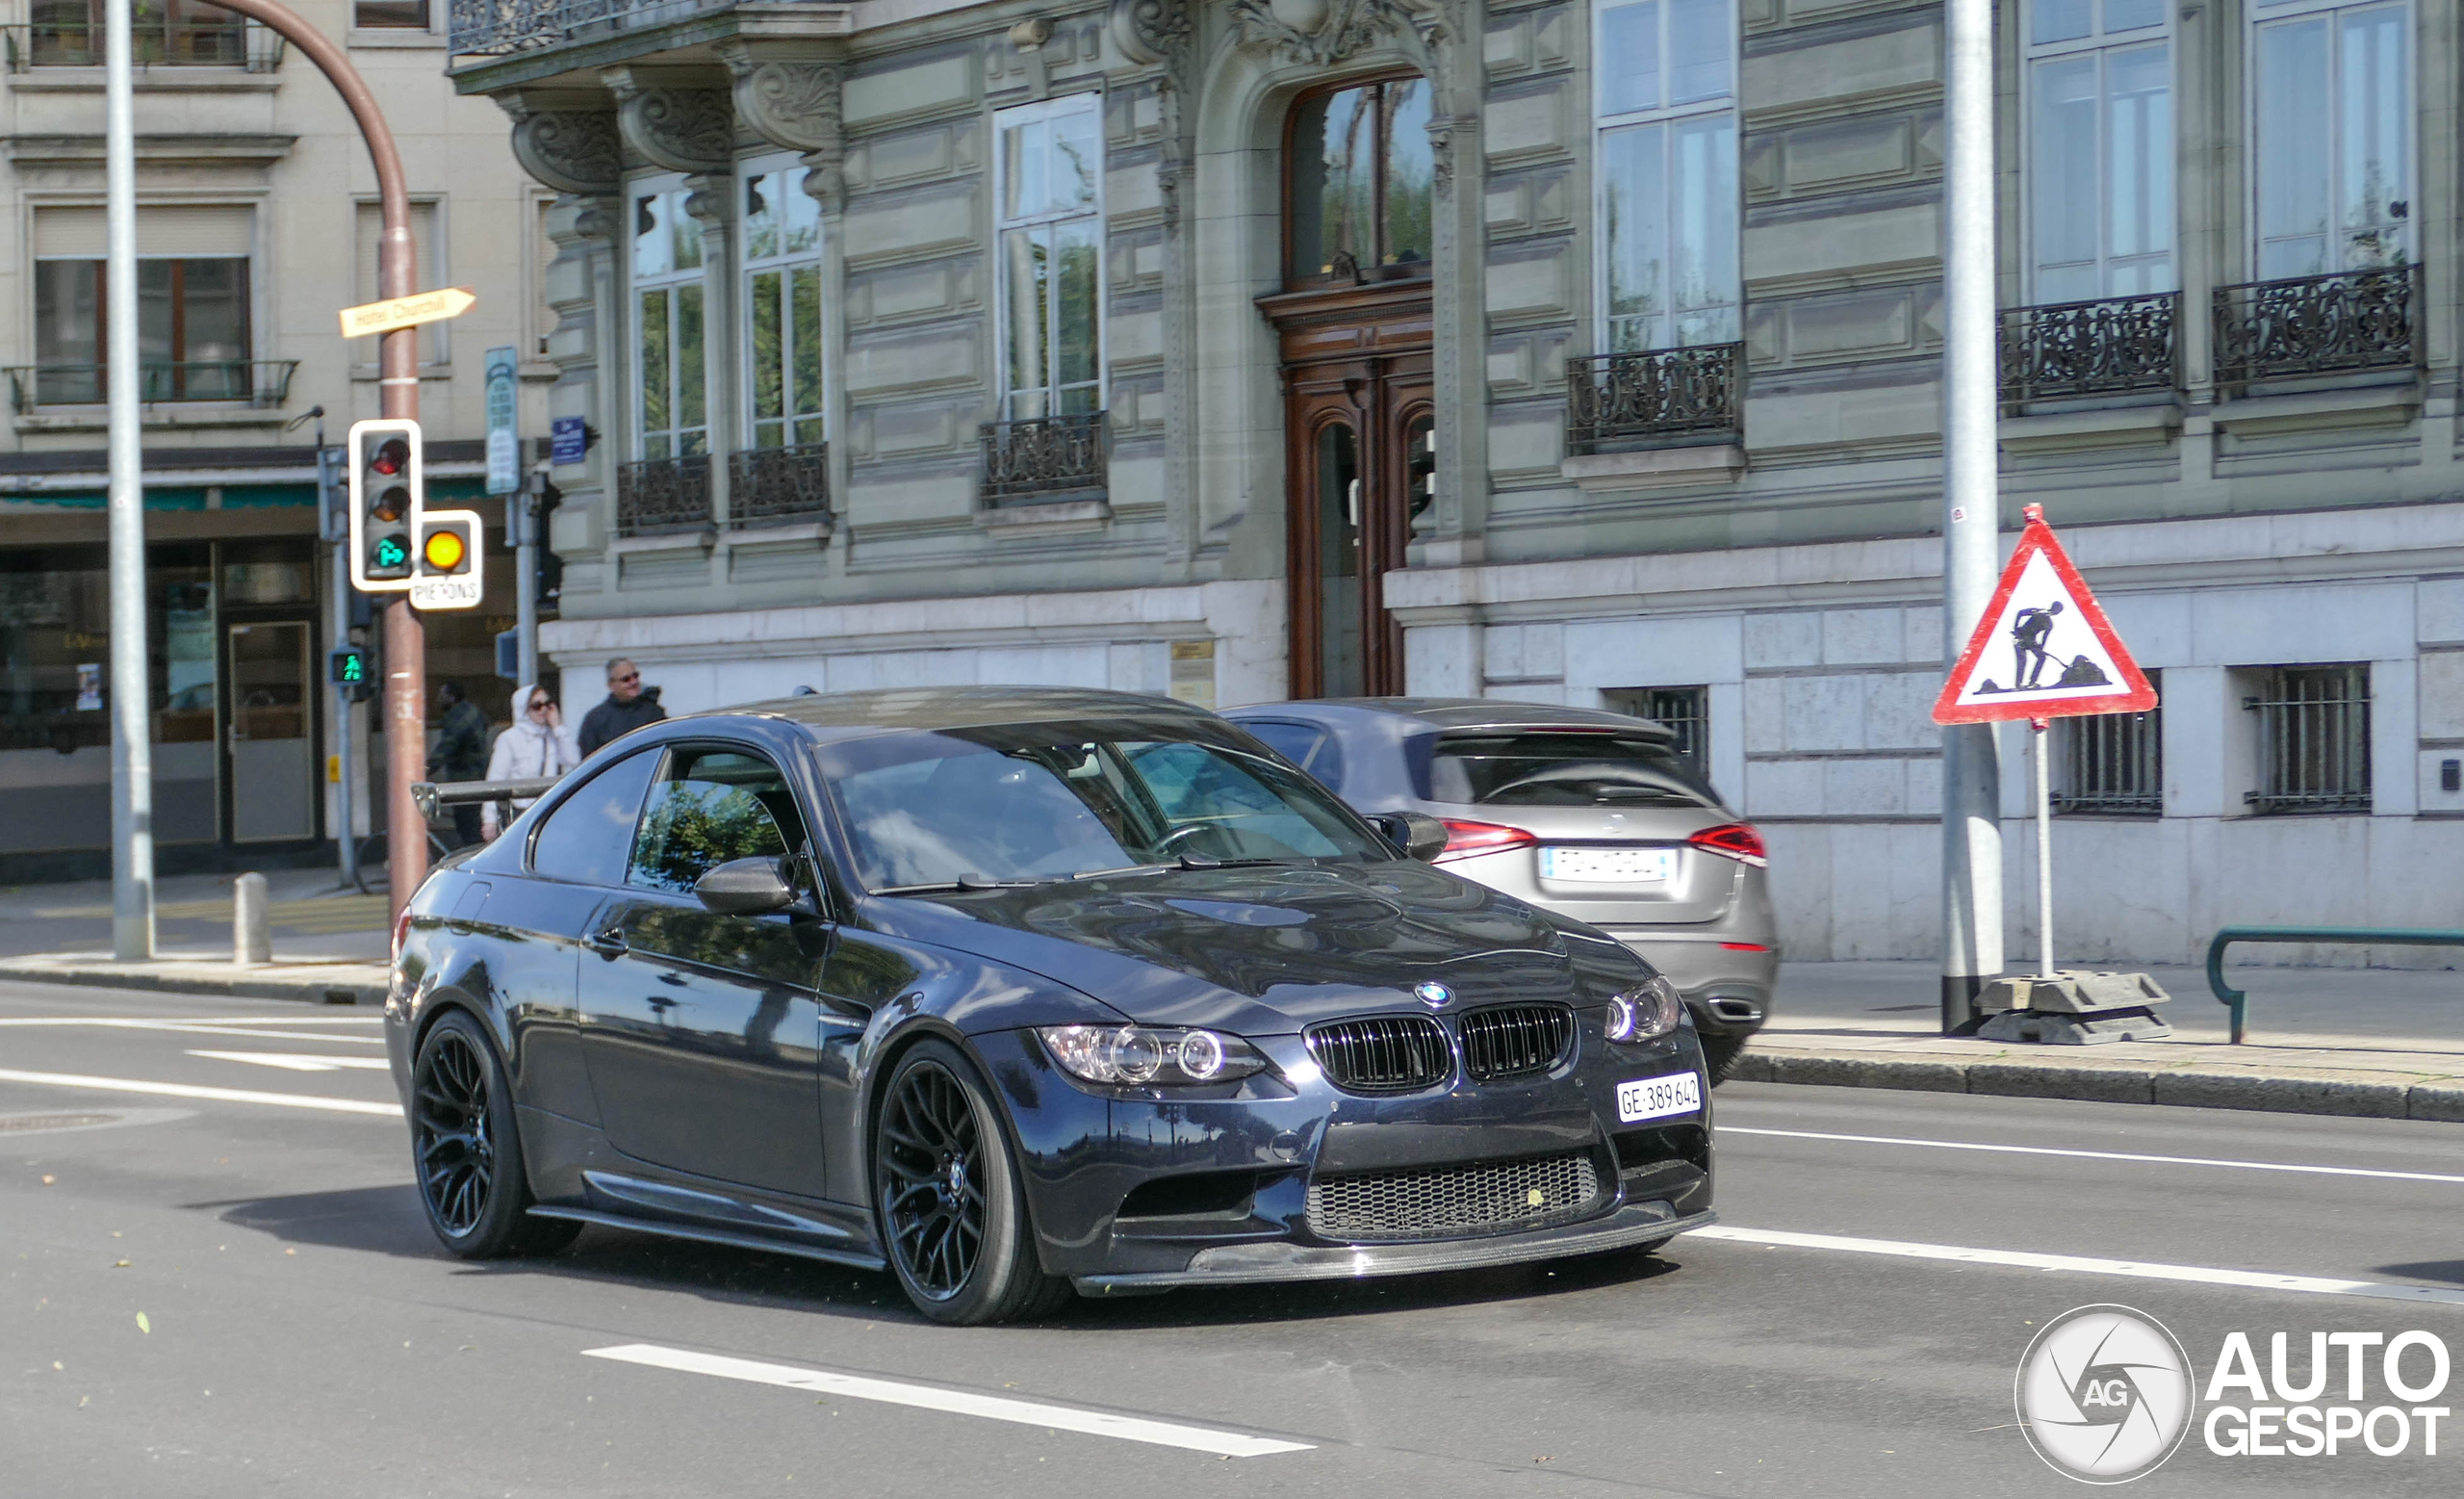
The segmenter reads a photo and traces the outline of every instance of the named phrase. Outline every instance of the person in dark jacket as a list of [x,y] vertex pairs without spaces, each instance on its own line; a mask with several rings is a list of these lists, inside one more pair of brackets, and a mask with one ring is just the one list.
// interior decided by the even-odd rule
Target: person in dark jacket
[[[484,776],[488,762],[489,728],[484,712],[468,701],[460,683],[449,680],[438,685],[434,698],[439,719],[439,736],[426,761],[429,780],[437,782],[477,781]],[[456,847],[478,842],[482,836],[480,808],[475,804],[462,804],[451,808],[457,835]]]
[[629,659],[619,658],[609,661],[606,668],[607,697],[586,714],[579,732],[578,746],[584,758],[630,731],[664,719],[667,715],[658,701],[659,688],[643,686],[637,665]]

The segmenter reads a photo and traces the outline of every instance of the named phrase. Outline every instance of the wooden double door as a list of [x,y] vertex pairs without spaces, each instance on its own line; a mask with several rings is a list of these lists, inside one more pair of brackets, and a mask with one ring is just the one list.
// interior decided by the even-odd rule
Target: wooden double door
[[1295,698],[1393,695],[1404,691],[1403,631],[1384,604],[1384,574],[1404,566],[1414,520],[1433,499],[1435,409],[1432,393],[1429,288],[1424,280],[1269,297],[1259,304],[1278,330],[1286,405],[1290,689]]

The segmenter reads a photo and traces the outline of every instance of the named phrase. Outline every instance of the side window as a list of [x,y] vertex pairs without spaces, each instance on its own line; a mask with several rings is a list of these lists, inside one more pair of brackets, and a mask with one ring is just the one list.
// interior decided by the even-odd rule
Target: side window
[[1242,722],[1243,728],[1324,785],[1340,791],[1342,771],[1340,748],[1330,734],[1317,726],[1288,721],[1255,720]]
[[593,777],[551,813],[533,840],[531,858],[532,872],[545,877],[578,883],[612,886],[622,884],[635,823],[657,755],[646,752],[623,759]]
[[625,884],[687,893],[711,866],[740,858],[783,856],[801,849],[805,841],[804,824],[783,775],[766,758],[741,751],[682,749],[671,753],[650,797],[632,850]]

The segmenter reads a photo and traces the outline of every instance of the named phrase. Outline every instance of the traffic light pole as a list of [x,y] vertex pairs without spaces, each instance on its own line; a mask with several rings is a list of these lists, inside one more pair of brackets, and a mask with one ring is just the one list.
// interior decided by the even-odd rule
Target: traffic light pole
[[[398,598],[383,612],[385,683],[382,700],[387,752],[387,832],[392,913],[398,916],[424,878],[427,867],[425,820],[412,800],[410,788],[424,771],[424,630],[417,611]],[[338,44],[278,0],[217,0],[225,8],[258,20],[309,59],[333,84],[362,132],[377,177],[382,223],[378,266],[380,297],[411,297],[417,290],[407,186],[399,154],[375,97]],[[380,336],[381,415],[417,420],[420,413],[416,326]]]

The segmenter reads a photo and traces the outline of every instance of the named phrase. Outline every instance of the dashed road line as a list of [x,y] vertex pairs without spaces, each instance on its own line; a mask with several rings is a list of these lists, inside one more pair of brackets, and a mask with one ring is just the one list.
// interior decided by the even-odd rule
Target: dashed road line
[[6,1082],[269,1105],[400,1119],[403,1111],[395,1103],[76,1074],[0,1070],[0,1082]]
[[1718,1126],[1718,1133],[1821,1141],[2020,1154],[2131,1163],[2143,1163],[2444,1183],[2464,1185],[2464,1175],[2459,1175],[2293,1163],[2263,1162],[1974,1142],[1933,1140],[1723,1125]]

